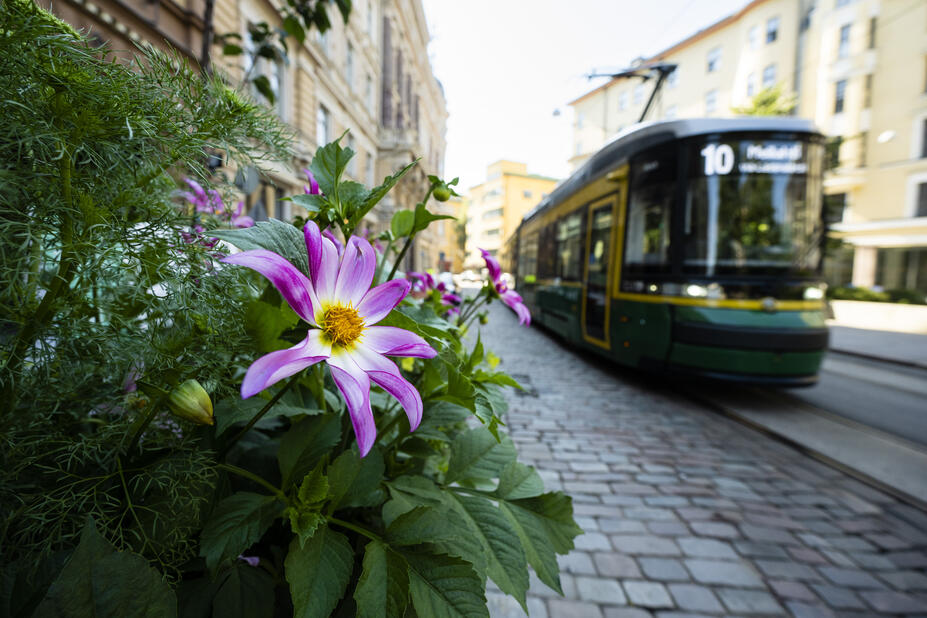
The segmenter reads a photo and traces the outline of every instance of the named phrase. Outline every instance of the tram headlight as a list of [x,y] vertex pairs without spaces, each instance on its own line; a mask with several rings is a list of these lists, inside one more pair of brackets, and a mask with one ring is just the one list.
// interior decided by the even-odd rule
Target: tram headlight
[[806,300],[820,300],[824,298],[825,294],[825,286],[812,286],[805,289],[802,297]]
[[685,287],[685,295],[691,297],[698,298],[702,298],[707,297],[708,293],[708,289],[704,286],[696,284],[690,284]]

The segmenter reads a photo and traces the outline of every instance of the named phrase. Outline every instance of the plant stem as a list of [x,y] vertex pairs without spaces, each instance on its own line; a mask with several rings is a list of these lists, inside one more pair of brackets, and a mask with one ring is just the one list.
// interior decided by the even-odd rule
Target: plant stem
[[373,280],[375,284],[379,282],[379,278],[382,272],[382,270],[393,244],[393,240],[390,238],[387,243],[387,245],[382,255],[382,258],[377,266]]
[[389,275],[386,279],[387,281],[392,280],[401,262],[411,245],[416,233],[412,232],[407,238],[406,242],[396,260]]
[[384,542],[382,538],[373,532],[351,523],[329,516],[327,518],[328,523],[334,524],[358,533],[372,540]]
[[280,499],[286,501],[286,495],[283,491],[259,476],[247,470],[231,464],[223,463],[219,463],[217,467],[252,481],[264,487],[270,491]]
[[163,392],[151,405],[150,409],[147,416],[138,427],[133,436],[126,452],[130,454],[134,451],[144,431],[148,427],[163,404],[165,400],[169,395],[167,392]]
[[235,443],[239,440],[259,421],[300,378],[300,373],[293,376],[255,416],[250,420],[248,424],[231,439],[227,442],[219,452],[217,458],[221,461]]

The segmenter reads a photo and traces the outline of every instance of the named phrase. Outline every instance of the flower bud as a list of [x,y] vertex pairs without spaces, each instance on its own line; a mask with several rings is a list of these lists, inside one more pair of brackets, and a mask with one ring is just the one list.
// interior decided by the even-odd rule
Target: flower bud
[[208,394],[197,380],[191,379],[184,382],[172,390],[168,398],[168,406],[175,415],[201,425],[214,425],[212,402]]
[[479,315],[479,320],[482,325],[484,325],[488,324],[488,314],[485,312],[481,312]]
[[442,184],[434,190],[433,195],[437,201],[442,202],[446,202],[450,198],[451,194],[450,189],[446,185]]

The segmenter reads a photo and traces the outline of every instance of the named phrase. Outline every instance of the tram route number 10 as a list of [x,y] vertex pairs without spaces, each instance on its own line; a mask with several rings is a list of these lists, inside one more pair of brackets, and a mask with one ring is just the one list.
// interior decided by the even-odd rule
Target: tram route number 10
[[735,161],[735,157],[732,147],[726,144],[709,144],[699,152],[704,157],[704,173],[707,177],[715,174],[724,175],[728,174],[732,171]]

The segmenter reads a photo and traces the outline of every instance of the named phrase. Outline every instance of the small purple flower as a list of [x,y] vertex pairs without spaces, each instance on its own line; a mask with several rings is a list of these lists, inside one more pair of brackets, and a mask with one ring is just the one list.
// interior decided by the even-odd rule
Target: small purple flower
[[295,312],[312,327],[303,342],[291,348],[272,352],[256,360],[247,371],[241,387],[242,398],[251,397],[277,382],[321,361],[327,362],[336,385],[344,396],[362,457],[368,453],[376,438],[376,427],[370,403],[370,382],[375,383],[396,398],[405,410],[412,431],[420,424],[423,406],[420,394],[403,376],[387,355],[431,358],[438,354],[423,338],[401,328],[374,325],[388,315],[409,292],[409,281],[393,279],[371,289],[376,265],[374,250],[366,240],[352,235],[340,256],[334,242],[322,234],[315,222],[309,221],[304,229],[311,279],[280,255],[264,249],[246,251],[224,258],[222,262],[249,267],[268,278]]
[[244,205],[242,201],[238,201],[236,212],[231,213],[231,224],[237,228],[251,228],[256,223],[252,217],[242,214]]
[[531,318],[529,309],[524,305],[522,297],[513,290],[508,290],[507,286],[502,279],[501,272],[501,268],[497,260],[487,250],[479,249],[485,261],[495,289],[499,296],[505,304],[514,310],[519,318],[519,323],[526,326],[530,325]]
[[411,289],[413,293],[424,293],[436,288],[432,274],[425,272],[408,271],[405,276],[412,282],[412,287]]
[[321,195],[321,192],[318,183],[313,175],[309,169],[304,168],[304,173],[306,174],[309,186],[304,185],[304,190],[306,194],[315,195]]
[[260,558],[256,556],[249,556],[239,555],[238,558],[252,567],[258,567],[260,563]]

